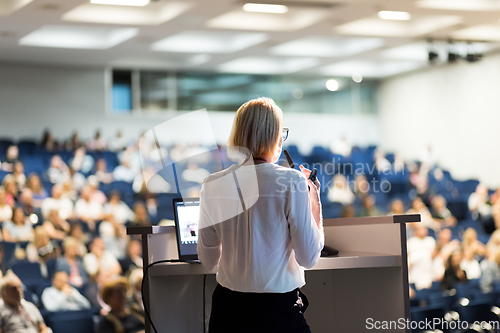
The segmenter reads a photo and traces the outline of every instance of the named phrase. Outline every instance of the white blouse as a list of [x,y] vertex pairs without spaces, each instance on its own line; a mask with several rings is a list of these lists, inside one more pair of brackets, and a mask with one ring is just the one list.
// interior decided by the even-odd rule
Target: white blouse
[[217,269],[217,280],[219,284],[234,291],[247,292],[288,292],[305,284],[304,268],[310,268],[317,262],[324,244],[324,235],[317,226],[312,213],[305,176],[299,171],[267,163],[252,166],[242,166],[234,165],[223,171],[210,175],[203,183],[200,198],[200,214],[198,252],[201,263],[210,270]]

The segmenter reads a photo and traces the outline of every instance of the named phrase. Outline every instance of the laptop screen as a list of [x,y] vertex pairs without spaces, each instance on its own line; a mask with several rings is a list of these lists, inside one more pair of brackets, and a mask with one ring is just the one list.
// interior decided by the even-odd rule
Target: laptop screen
[[200,205],[199,198],[194,198],[190,199],[173,199],[175,218],[179,256],[180,259],[188,257],[193,258],[197,257],[198,226],[200,214]]

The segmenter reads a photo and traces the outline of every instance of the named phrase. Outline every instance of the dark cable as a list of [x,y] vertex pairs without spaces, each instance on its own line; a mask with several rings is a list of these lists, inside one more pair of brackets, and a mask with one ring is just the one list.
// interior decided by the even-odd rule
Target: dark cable
[[152,263],[147,266],[145,271],[144,272],[144,276],[141,285],[141,296],[144,307],[144,310],[147,317],[154,331],[154,332],[158,333],[158,332],[152,321],[144,300],[144,282],[147,277],[147,273],[150,267],[157,264],[162,263],[175,262],[179,262],[179,260],[161,260]]

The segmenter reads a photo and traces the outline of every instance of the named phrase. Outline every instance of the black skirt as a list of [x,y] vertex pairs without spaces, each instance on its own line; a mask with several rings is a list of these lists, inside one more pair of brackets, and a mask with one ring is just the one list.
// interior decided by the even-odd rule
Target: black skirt
[[290,292],[284,293],[248,293],[232,291],[218,284],[213,294],[212,301],[212,308],[209,326],[209,333],[309,333],[311,332],[304,317],[304,312],[308,305],[307,298],[298,288]]

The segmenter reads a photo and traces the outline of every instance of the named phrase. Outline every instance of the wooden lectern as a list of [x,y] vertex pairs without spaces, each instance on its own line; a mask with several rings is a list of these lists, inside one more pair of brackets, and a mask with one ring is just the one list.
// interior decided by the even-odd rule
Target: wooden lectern
[[[369,328],[371,322],[410,320],[410,312],[406,239],[406,223],[420,221],[420,214],[373,217],[337,218],[324,220],[325,244],[339,250],[339,256],[320,258],[314,267],[306,271],[306,284],[302,289],[309,299],[310,305],[304,315],[313,333],[352,333],[375,331]],[[211,296],[216,285],[215,273],[207,270],[200,264],[178,263],[163,263],[151,267],[145,280],[144,299],[154,324],[159,333],[202,333],[204,324],[207,330],[211,307]],[[147,227],[128,227],[127,234],[142,235],[144,267],[158,260],[178,258],[174,227],[151,226]],[[398,328],[392,329],[383,332],[410,332],[410,329]],[[146,333],[152,332],[150,324],[146,322]]]

